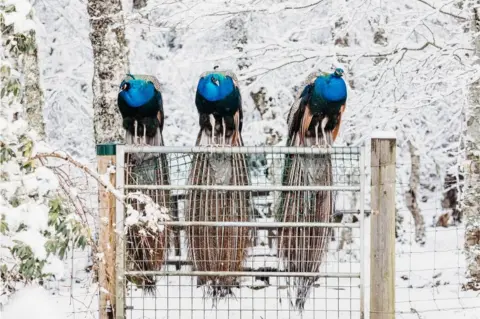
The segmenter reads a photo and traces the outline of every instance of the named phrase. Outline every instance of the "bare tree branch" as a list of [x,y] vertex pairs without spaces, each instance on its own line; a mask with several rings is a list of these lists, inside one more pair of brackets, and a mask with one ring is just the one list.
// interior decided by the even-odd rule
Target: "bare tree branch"
[[463,21],[467,21],[468,19],[464,17],[453,14],[445,11],[440,8],[440,9],[437,8],[431,4],[424,0],[416,0],[428,6],[433,9],[437,10],[441,13],[445,14],[460,20]]

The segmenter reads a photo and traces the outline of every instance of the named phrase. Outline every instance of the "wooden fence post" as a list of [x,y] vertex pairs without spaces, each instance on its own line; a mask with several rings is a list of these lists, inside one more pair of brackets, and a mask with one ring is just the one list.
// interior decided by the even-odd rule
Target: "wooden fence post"
[[372,134],[371,141],[371,234],[370,243],[371,247],[370,264],[370,319],[395,319],[395,216],[396,212],[395,201],[396,155],[396,138],[394,132],[376,132]]
[[[116,278],[115,273],[115,259],[116,235],[114,227],[116,220],[116,200],[114,196],[106,190],[103,186],[99,185],[99,204],[98,208],[99,214],[99,222],[98,253],[102,256],[99,262],[98,269],[99,295],[99,319],[112,319],[114,314]],[[96,146],[97,154],[97,168],[100,175],[107,174],[110,168],[116,165],[116,144],[100,144]],[[109,174],[109,180],[111,184],[115,186],[115,172],[113,169]]]

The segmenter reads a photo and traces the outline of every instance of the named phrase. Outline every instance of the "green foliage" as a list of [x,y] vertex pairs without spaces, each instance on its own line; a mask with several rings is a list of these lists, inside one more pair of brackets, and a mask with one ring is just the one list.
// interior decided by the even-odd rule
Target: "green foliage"
[[20,92],[20,82],[18,78],[15,78],[11,76],[11,70],[10,66],[6,65],[2,65],[0,68],[0,80],[1,78],[3,84],[0,93],[0,97],[2,98],[6,96],[11,93],[15,96],[13,97],[18,97]]
[[21,84],[19,79],[11,78],[9,80],[5,81],[5,85],[2,88],[0,92],[0,97],[2,98],[6,96],[11,93],[12,94],[16,97],[19,97],[20,93]]
[[34,159],[31,158],[33,147],[33,142],[28,136],[24,135],[21,135],[19,139],[20,143],[19,150],[22,154],[22,156],[26,159],[22,164],[22,168],[28,172],[29,172],[33,171],[34,167]]
[[6,13],[11,13],[16,11],[15,8],[16,7],[12,4],[6,6],[2,4],[0,7],[0,9]]
[[34,279],[37,279],[45,277],[45,275],[42,270],[47,260],[40,260],[36,258],[31,248],[20,241],[14,240],[14,245],[10,249],[11,254],[19,260],[18,268],[18,272],[24,280],[30,281]]
[[16,55],[23,54],[34,54],[36,50],[35,35],[34,31],[30,31],[26,34],[14,34],[12,38],[6,41],[6,46],[10,45],[10,52]]
[[[8,26],[5,25],[5,16],[1,13],[10,13],[15,11],[15,6],[13,5],[5,6],[0,4],[0,31],[2,34],[2,42],[1,44],[9,54],[12,57],[17,59],[23,55],[31,55],[36,54],[37,49],[35,31],[31,30],[24,33],[15,33],[15,31],[12,24]],[[21,92],[21,87],[20,78],[17,77],[13,77],[9,65],[2,65],[0,69],[0,76],[2,80],[2,87],[0,91],[0,97],[2,98],[7,96],[12,93],[14,97],[19,97]]]
[[0,142],[0,164],[6,163],[7,162],[11,159],[16,156],[14,151],[4,143]]
[[[8,186],[11,181],[13,192],[0,192],[0,200],[6,209],[5,214],[0,216],[0,234],[6,238],[12,239],[20,232],[31,232],[24,238],[33,239],[39,230],[30,228],[28,221],[24,220],[14,224],[8,224],[10,213],[17,213],[13,210],[21,205],[28,203],[25,208],[37,213],[37,208],[43,208],[45,203],[49,202],[48,221],[48,228],[44,224],[40,235],[44,237],[46,257],[38,254],[35,248],[25,239],[25,242],[18,240],[7,240],[3,246],[6,257],[0,259],[0,295],[15,290],[15,282],[41,279],[50,275],[45,272],[45,267],[51,256],[55,255],[62,259],[66,257],[70,249],[85,248],[88,242],[90,235],[81,221],[75,218],[74,208],[61,197],[55,197],[58,192],[49,192],[45,194],[32,191],[25,192],[26,185],[19,183],[25,175],[34,173],[36,168],[32,159],[34,142],[28,133],[21,135],[13,131],[0,138],[0,166],[9,165],[13,170],[0,170],[0,183]],[[26,56],[36,54],[35,31],[32,30],[18,34],[13,25],[5,26],[6,14],[16,11],[15,5],[5,5],[0,2],[0,31],[2,35],[0,42],[3,50],[0,56],[0,96],[5,107],[0,107],[0,116],[8,116],[7,121],[16,120],[22,111],[22,91],[24,91],[22,73],[23,60]],[[33,13],[29,12],[25,18],[30,20]],[[5,112],[10,107],[12,112]]]
[[[81,222],[72,217],[68,210],[64,208],[61,197],[50,200],[49,218],[48,223],[49,229],[42,234],[47,238],[45,245],[47,255],[55,255],[64,260],[71,247],[84,249],[88,242],[88,234]],[[8,248],[12,256],[16,261],[14,268],[15,276],[16,280],[29,281],[44,278],[50,275],[42,270],[48,261],[45,259],[38,259],[35,255],[30,247],[21,241],[13,240],[14,245]],[[10,230],[6,222],[4,216],[0,221],[0,231],[2,235],[8,235]],[[0,275],[6,273],[8,268],[6,264],[0,264]],[[21,224],[19,228],[14,231],[17,232],[29,230],[26,225]]]
[[5,220],[5,216],[2,215],[0,221],[0,234],[5,235],[9,230],[8,225]]
[[63,260],[71,247],[84,249],[88,242],[88,235],[82,223],[78,221],[62,206],[62,202],[60,198],[57,198],[50,201],[50,207],[48,224],[52,230],[46,232],[45,236],[49,238],[46,243],[45,246],[47,253],[56,255]]
[[16,207],[18,207],[21,203],[19,198],[15,196],[16,197],[12,197],[9,201],[10,205],[15,208]]

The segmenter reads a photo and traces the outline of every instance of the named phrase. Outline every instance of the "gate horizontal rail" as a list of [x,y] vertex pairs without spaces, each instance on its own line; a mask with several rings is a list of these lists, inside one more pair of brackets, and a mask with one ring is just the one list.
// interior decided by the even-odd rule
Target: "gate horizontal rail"
[[231,221],[233,222],[211,221],[159,221],[158,224],[168,226],[182,226],[186,227],[191,226],[202,226],[225,227],[247,227],[256,228],[260,227],[267,228],[277,228],[290,227],[294,228],[301,227],[313,227],[336,228],[340,227],[351,228],[358,228],[360,227],[359,223],[339,223],[317,222],[239,222]]
[[356,147],[331,147],[327,148],[313,147],[288,147],[266,146],[256,146],[226,147],[225,146],[219,147],[205,146],[183,147],[161,146],[149,146],[127,145],[123,145],[124,151],[126,153],[205,153],[228,154],[262,154],[266,153],[271,154],[303,154],[307,155],[322,154],[343,154],[347,149],[349,154],[360,154],[360,148]]
[[311,277],[334,278],[360,278],[360,273],[358,272],[347,273],[343,272],[281,272],[245,271],[125,271],[125,275],[138,276],[239,276],[270,277]]
[[270,185],[272,186],[264,185],[126,185],[122,188],[127,189],[150,190],[197,190],[242,191],[345,191],[360,192],[360,186],[290,186]]

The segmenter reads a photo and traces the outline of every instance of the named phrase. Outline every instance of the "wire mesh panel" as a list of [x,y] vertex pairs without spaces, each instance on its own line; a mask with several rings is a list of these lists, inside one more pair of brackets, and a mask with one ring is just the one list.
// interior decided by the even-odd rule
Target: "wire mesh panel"
[[[125,193],[137,194],[126,208],[124,218],[119,224],[125,229],[125,264],[123,269],[126,280],[125,304],[127,318],[294,318],[301,315],[305,318],[359,318],[362,310],[363,288],[362,252],[363,248],[363,156],[360,148],[336,148],[234,147],[229,148],[207,147],[188,148],[124,146],[117,149],[117,157],[126,159],[124,167]],[[132,156],[149,160],[135,162],[133,167],[128,159]],[[154,202],[142,201],[142,194],[148,195]],[[294,174],[289,174],[295,164],[299,167]],[[292,178],[302,181],[292,186]]]

